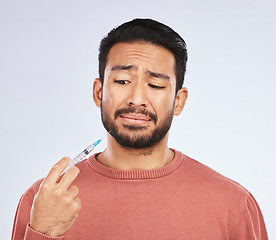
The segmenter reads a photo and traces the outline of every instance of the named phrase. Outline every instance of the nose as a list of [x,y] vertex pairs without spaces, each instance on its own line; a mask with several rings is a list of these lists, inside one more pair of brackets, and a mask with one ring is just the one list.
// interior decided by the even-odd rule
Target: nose
[[148,105],[148,101],[147,96],[146,89],[144,88],[142,83],[137,83],[133,85],[129,94],[128,101],[127,99],[127,104],[130,106],[143,107],[147,107]]

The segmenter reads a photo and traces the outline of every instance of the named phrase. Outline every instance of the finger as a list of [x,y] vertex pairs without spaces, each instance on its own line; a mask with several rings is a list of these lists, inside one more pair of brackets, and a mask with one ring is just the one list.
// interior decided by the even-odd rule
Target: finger
[[76,198],[76,197],[79,193],[79,188],[77,186],[73,186],[69,188],[67,192],[68,196],[73,199]]
[[58,182],[59,180],[60,175],[63,171],[69,164],[71,159],[68,157],[64,157],[55,164],[50,171],[46,177],[44,181],[45,182],[51,183],[54,184]]
[[76,205],[76,209],[79,211],[81,207],[81,201],[79,197],[76,197],[74,200]]
[[76,197],[71,203],[71,212],[72,210],[75,214],[75,218],[78,217],[79,212],[81,208],[81,201],[79,197]]
[[75,166],[74,166],[71,168],[64,174],[59,183],[59,186],[62,188],[67,189],[73,181],[77,176],[79,174],[80,170]]

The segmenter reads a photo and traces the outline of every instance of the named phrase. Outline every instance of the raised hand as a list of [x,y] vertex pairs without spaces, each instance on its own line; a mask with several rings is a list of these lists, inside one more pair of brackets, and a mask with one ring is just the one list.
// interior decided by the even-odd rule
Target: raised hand
[[41,184],[39,190],[34,199],[30,217],[30,227],[39,232],[51,237],[63,236],[71,227],[77,217],[81,207],[81,201],[77,196],[80,190],[75,186],[69,187],[79,173],[79,169],[75,166],[71,168],[60,178],[60,175],[70,162],[70,157],[65,157],[55,164],[47,176]]

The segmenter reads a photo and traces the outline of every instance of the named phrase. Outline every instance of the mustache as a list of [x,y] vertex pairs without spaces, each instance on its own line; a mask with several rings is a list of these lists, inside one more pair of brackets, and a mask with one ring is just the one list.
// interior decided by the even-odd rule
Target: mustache
[[149,111],[144,108],[139,108],[137,109],[133,107],[130,107],[126,108],[122,108],[115,111],[114,116],[115,120],[120,115],[124,113],[131,113],[142,114],[146,116],[151,118],[156,124],[157,120],[157,116],[153,113]]

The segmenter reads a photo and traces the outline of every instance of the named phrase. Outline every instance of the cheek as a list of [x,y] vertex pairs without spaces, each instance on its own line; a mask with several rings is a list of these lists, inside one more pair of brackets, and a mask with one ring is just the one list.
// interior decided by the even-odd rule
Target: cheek
[[122,93],[118,92],[120,91],[115,91],[109,88],[107,91],[105,87],[105,91],[104,89],[102,97],[102,102],[105,108],[108,112],[115,112],[121,104],[123,98]]
[[152,102],[154,106],[154,109],[157,115],[159,115],[160,118],[164,118],[165,117],[170,113],[173,111],[174,105],[174,97],[173,97],[166,95],[167,96],[157,98],[159,97],[154,98],[153,102]]
[[108,88],[105,86],[103,87],[102,96],[102,107],[104,107],[106,113],[109,113],[112,106],[112,98],[110,96],[110,91],[106,90]]

